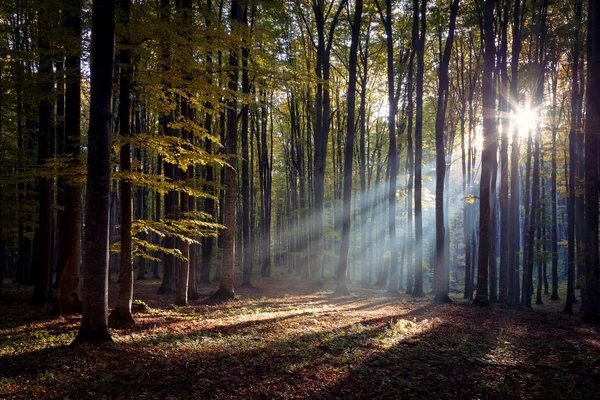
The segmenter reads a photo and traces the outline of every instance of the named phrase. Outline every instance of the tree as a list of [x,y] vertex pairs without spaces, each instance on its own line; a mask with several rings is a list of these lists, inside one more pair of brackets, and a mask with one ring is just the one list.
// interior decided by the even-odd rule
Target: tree
[[123,143],[120,150],[120,166],[123,177],[121,184],[121,242],[120,251],[119,298],[117,306],[110,315],[110,319],[119,322],[130,324],[134,323],[131,309],[133,298],[133,262],[132,239],[133,205],[132,189],[133,184],[127,174],[131,172],[130,114],[131,106],[130,93],[132,69],[131,64],[131,50],[127,32],[129,28],[131,0],[120,0],[119,21],[125,31],[123,37],[122,48],[119,52],[120,67],[119,86],[119,132],[122,137]]
[[91,36],[92,40],[91,55],[90,121],[88,135],[88,150],[84,249],[85,253],[82,307],[82,322],[74,343],[106,341],[112,341],[108,328],[107,314],[108,302],[108,219],[110,188],[110,160],[112,121],[112,84],[114,59],[115,11],[114,0],[94,0],[92,7],[92,23]]
[[[417,58],[416,101],[415,130],[415,173],[414,177],[415,195],[414,199],[415,203],[415,259],[413,296],[418,297],[423,296],[423,237],[422,214],[422,175],[423,107],[424,64],[424,47],[426,32],[426,7],[427,0],[421,0],[420,14],[421,30],[415,51]],[[413,19],[419,21],[419,0],[413,0]]]
[[488,305],[488,263],[490,235],[490,192],[492,165],[496,156],[495,152],[496,146],[495,102],[494,98],[492,76],[494,68],[495,50],[494,19],[494,0],[485,0],[483,10],[484,54],[484,65],[482,81],[483,107],[483,140],[481,161],[482,163],[480,185],[480,212],[479,253],[477,276],[477,292],[475,298],[475,304]]
[[329,136],[331,107],[330,92],[330,58],[333,41],[333,35],[341,13],[347,0],[341,0],[329,25],[329,30],[326,38],[326,19],[333,5],[334,0],[326,8],[324,0],[312,0],[312,7],[315,18],[317,30],[317,51],[316,72],[317,82],[315,108],[316,106],[316,126],[314,132],[314,175],[313,179],[314,189],[313,232],[312,236],[315,243],[313,259],[310,264],[310,279],[312,284],[320,284],[323,265],[324,239],[323,234],[324,187],[327,146]]
[[388,109],[388,132],[389,138],[388,161],[388,190],[387,194],[388,208],[388,225],[390,254],[390,276],[388,288],[388,293],[394,294],[398,293],[399,278],[398,273],[398,252],[396,236],[396,193],[398,161],[397,163],[396,124],[397,103],[394,79],[395,81],[393,40],[392,33],[392,7],[391,0],[386,0],[386,10],[385,17],[378,1],[376,2],[381,20],[385,28],[386,36],[387,63]]
[[[232,167],[226,171],[224,209],[228,210],[225,214],[224,222],[226,229],[223,234],[224,239],[223,248],[223,262],[219,287],[213,298],[221,300],[227,300],[235,297],[234,288],[234,262],[235,236],[237,223],[235,214],[237,186],[237,173]],[[237,100],[236,95],[238,90],[239,64],[238,50],[234,46],[229,55],[229,77],[228,88],[231,94],[227,102],[227,123],[226,154],[231,157],[230,161],[234,166],[238,151],[237,146],[238,137],[237,130]],[[240,27],[243,16],[243,9],[238,0],[233,0],[231,4],[230,18],[232,26],[232,36],[240,35]]]
[[587,36],[588,60],[586,110],[585,137],[585,219],[586,223],[585,262],[585,287],[583,301],[583,307],[584,315],[582,321],[589,323],[600,324],[600,263],[598,249],[598,218],[599,194],[598,153],[600,141],[597,136],[600,129],[600,6],[596,1],[588,0],[588,31]]
[[363,9],[363,4],[362,0],[356,0],[353,19],[349,63],[349,80],[347,92],[347,104],[348,108],[347,127],[347,132],[344,155],[344,173],[343,204],[342,239],[339,263],[337,273],[337,283],[335,292],[340,295],[349,295],[349,291],[346,284],[349,247],[350,243],[350,227],[351,213],[352,177],[355,131],[355,114],[357,75],[358,53],[358,45],[360,38],[361,21]]
[[[82,4],[81,0],[70,0],[65,3],[65,27],[69,32],[70,43],[65,63],[66,71],[65,108],[65,143],[66,153],[72,157],[72,167],[79,167],[81,131],[81,54],[82,50],[81,39],[82,21],[81,23]],[[59,309],[61,314],[81,313],[81,303],[79,293],[80,276],[81,234],[81,186],[76,182],[67,182],[65,186],[65,227],[68,244],[65,264],[62,269],[60,280],[58,297]]]
[[[49,41],[52,19],[48,4],[40,0],[38,6],[39,10],[38,21],[38,49],[40,58],[38,70],[40,99],[39,104],[38,153],[38,164],[48,162],[53,155],[52,121],[53,107],[52,101],[53,93],[53,85],[51,45]],[[39,215],[38,225],[34,239],[34,256],[33,272],[35,285],[33,295],[30,301],[31,304],[41,304],[49,302],[52,296],[51,290],[52,258],[53,184],[51,179],[46,176],[41,176],[38,181],[38,191]]]
[[[507,295],[509,304],[515,305],[519,303],[520,293],[519,269],[520,233],[520,202],[519,169],[519,140],[518,127],[514,125],[513,129],[511,155],[510,201],[510,230],[511,234],[510,245],[510,258],[508,261],[508,284]],[[518,108],[518,84],[519,56],[521,49],[521,20],[520,18],[521,6],[520,0],[515,0],[513,15],[511,72],[510,96],[513,114]]]
[[448,295],[449,287],[449,273],[448,260],[445,259],[445,246],[444,207],[444,188],[446,168],[446,158],[444,132],[447,106],[449,94],[449,82],[448,71],[453,43],[457,12],[459,4],[459,0],[453,0],[450,7],[450,22],[443,55],[439,66],[438,75],[439,80],[435,132],[436,160],[436,254],[435,283],[435,300],[443,302],[450,302],[451,300]]
[[575,268],[576,264],[575,257],[575,213],[576,201],[575,197],[576,177],[576,173],[578,162],[576,154],[576,140],[578,125],[577,115],[579,96],[579,83],[577,70],[579,70],[579,25],[582,13],[582,6],[581,1],[577,1],[575,5],[575,15],[576,25],[574,38],[572,75],[571,90],[571,116],[569,138],[569,162],[568,199],[568,209],[567,214],[568,218],[567,249],[567,296],[565,305],[563,312],[569,314],[573,314],[573,305],[575,298]]

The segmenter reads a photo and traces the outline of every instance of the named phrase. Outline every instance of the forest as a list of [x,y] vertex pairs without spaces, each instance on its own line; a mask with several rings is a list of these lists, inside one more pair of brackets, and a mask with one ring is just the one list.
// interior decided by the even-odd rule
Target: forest
[[591,399],[600,397],[600,3],[592,0],[118,0],[4,0],[0,2],[0,398],[46,398],[435,399]]

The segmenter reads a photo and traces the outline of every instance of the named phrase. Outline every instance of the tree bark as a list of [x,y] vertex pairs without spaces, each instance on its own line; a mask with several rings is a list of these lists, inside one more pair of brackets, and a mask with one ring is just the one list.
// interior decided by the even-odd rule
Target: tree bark
[[[236,169],[228,168],[226,172],[224,207],[227,211],[224,216],[224,224],[227,228],[223,233],[223,261],[219,287],[213,298],[220,300],[229,300],[235,297],[234,287],[235,249],[235,236],[237,224],[236,218],[237,176]],[[230,156],[232,165],[236,165],[235,158],[238,152],[237,145],[238,136],[237,131],[237,100],[236,96],[238,90],[239,64],[238,49],[234,48],[230,51],[229,60],[230,67],[228,88],[230,92],[230,97],[227,101],[227,131],[226,154]],[[232,35],[240,34],[240,26],[242,22],[243,10],[238,0],[232,0],[230,16],[232,24]]]
[[436,162],[436,190],[435,211],[436,233],[436,255],[434,275],[434,280],[435,300],[442,302],[452,302],[448,295],[449,281],[449,276],[448,261],[445,257],[445,236],[444,215],[444,188],[446,168],[446,157],[444,131],[446,115],[446,107],[449,94],[449,82],[448,71],[453,43],[459,0],[454,0],[451,5],[450,10],[450,22],[443,55],[439,66],[438,75],[439,80],[435,132]]
[[479,254],[477,276],[477,292],[475,298],[475,304],[488,305],[488,265],[490,234],[490,192],[492,165],[496,156],[495,152],[497,139],[496,134],[495,111],[492,76],[494,68],[495,50],[494,19],[494,0],[487,0],[484,2],[483,19],[484,43],[484,65],[482,81],[483,109],[483,142],[481,164],[480,196],[479,245]]
[[[512,134],[511,163],[510,192],[510,224],[509,229],[511,233],[511,239],[509,244],[510,250],[510,258],[508,261],[508,286],[507,295],[509,304],[514,305],[519,304],[520,292],[520,283],[519,274],[520,262],[519,258],[520,246],[520,209],[519,162],[520,153],[518,127],[514,126]],[[521,49],[520,0],[515,0],[513,15],[511,69],[511,75],[510,96],[513,114],[518,109],[518,78],[519,56]]]
[[585,289],[583,299],[583,308],[584,314],[582,321],[588,323],[600,324],[600,267],[598,247],[598,208],[599,202],[598,159],[599,141],[597,136],[600,128],[600,6],[596,1],[588,0],[588,56],[586,117],[585,130],[585,218],[586,222],[585,263]]
[[130,95],[132,72],[128,33],[130,16],[131,0],[120,0],[119,21],[124,30],[124,36],[122,40],[123,49],[119,51],[120,72],[119,95],[119,130],[124,142],[120,150],[120,167],[124,176],[121,181],[121,220],[120,229],[121,241],[119,287],[119,296],[117,306],[109,316],[110,322],[133,324],[134,320],[131,311],[133,296],[133,262],[132,233],[133,211],[133,185],[130,179],[126,175],[132,171],[131,154],[131,145],[130,116],[131,104]]
[[[72,157],[72,165],[75,169],[79,166],[81,131],[80,123],[81,93],[81,26],[82,0],[72,0],[65,4],[65,27],[70,31],[72,44],[67,53],[65,65],[67,71],[66,76],[65,101],[65,152]],[[62,315],[80,313],[82,307],[79,295],[81,260],[81,186],[75,182],[67,182],[65,186],[65,230],[67,231],[68,243],[66,258],[66,263],[62,268],[59,286],[58,298],[59,310]]]
[[344,155],[344,164],[343,203],[342,238],[339,263],[337,271],[336,288],[335,293],[339,295],[350,295],[346,282],[347,277],[348,257],[350,241],[350,227],[351,213],[352,177],[355,132],[355,116],[356,94],[358,53],[358,43],[360,39],[360,33],[363,4],[363,0],[356,0],[353,19],[349,61],[349,80],[347,92],[347,104],[348,108],[347,127],[347,131]]
[[92,7],[92,22],[91,75],[90,126],[88,134],[88,160],[85,223],[83,305],[82,324],[73,343],[107,341],[112,341],[107,324],[108,290],[108,235],[109,227],[108,222],[110,187],[110,159],[112,124],[112,85],[114,57],[115,11],[114,0],[94,0]]
[[[424,295],[423,288],[423,234],[422,211],[422,156],[423,152],[422,147],[423,133],[423,97],[424,75],[424,47],[426,32],[426,6],[427,0],[421,0],[420,35],[415,52],[417,56],[416,108],[415,125],[415,201],[415,260],[413,297],[420,297]],[[413,16],[414,20],[419,20],[419,0],[413,0]]]
[[[51,46],[49,40],[52,21],[48,4],[39,0],[38,5],[38,40],[39,62],[38,73],[40,98],[39,102],[38,161],[40,165],[48,161],[53,155],[52,125],[53,109],[52,99],[53,95],[52,61]],[[32,267],[32,271],[34,278],[34,291],[29,304],[41,304],[49,302],[52,296],[51,288],[52,260],[53,182],[51,178],[41,176],[38,180],[38,192],[39,214],[37,233],[35,237],[34,252],[35,256]]]

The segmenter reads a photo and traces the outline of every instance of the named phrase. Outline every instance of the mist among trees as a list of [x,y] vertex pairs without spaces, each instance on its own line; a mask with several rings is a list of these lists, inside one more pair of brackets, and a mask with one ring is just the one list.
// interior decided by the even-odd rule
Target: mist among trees
[[[168,396],[206,398],[520,398],[592,398],[600,395],[598,325],[600,321],[599,193],[600,189],[600,5],[593,1],[567,0],[4,0],[0,5],[0,310],[0,365],[0,397]],[[83,372],[74,355],[99,357],[98,366]],[[130,355],[116,371],[109,371],[121,354]]]

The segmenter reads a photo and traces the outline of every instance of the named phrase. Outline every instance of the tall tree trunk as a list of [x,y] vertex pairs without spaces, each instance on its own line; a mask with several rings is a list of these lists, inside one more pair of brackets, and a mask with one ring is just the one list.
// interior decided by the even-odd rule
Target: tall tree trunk
[[510,233],[509,196],[509,177],[508,154],[508,135],[510,124],[510,119],[506,116],[509,112],[509,103],[507,57],[509,14],[510,2],[504,1],[501,28],[501,44],[499,54],[499,63],[501,86],[499,100],[499,107],[501,115],[501,122],[502,126],[500,152],[500,256],[499,279],[499,292],[498,301],[504,303],[508,302],[509,270],[510,247],[509,249]]
[[[175,273],[176,259],[173,254],[165,253],[164,258],[163,279],[158,291],[159,294],[167,294],[175,292]],[[161,56],[163,64],[162,68],[163,76],[163,84],[167,90],[166,97],[168,102],[172,100],[171,95],[168,91],[170,84],[168,80],[171,73],[171,51],[170,46],[165,39],[161,45]],[[164,197],[165,219],[174,219],[177,210],[178,200],[178,193],[171,187]],[[171,7],[170,0],[161,0],[160,11],[160,16],[161,22],[167,26],[171,23]],[[170,112],[165,112],[160,118],[160,122],[163,131],[166,136],[172,136],[173,134],[170,124],[172,120],[172,116]],[[176,166],[172,163],[164,160],[164,176],[166,180],[173,181],[176,177]],[[176,250],[176,238],[173,236],[167,236],[164,241],[165,248],[172,250]]]
[[124,30],[122,41],[123,48],[119,51],[120,72],[119,95],[119,130],[124,142],[120,150],[120,167],[125,176],[121,181],[121,222],[120,226],[121,246],[120,256],[119,295],[117,306],[110,315],[109,319],[115,322],[134,323],[131,309],[133,298],[133,276],[132,233],[133,211],[133,199],[132,195],[133,185],[130,179],[126,175],[132,171],[131,161],[130,126],[130,94],[132,73],[131,62],[131,51],[129,47],[129,38],[128,33],[130,16],[131,0],[120,0],[119,21]]
[[[188,295],[190,287],[190,268],[195,268],[195,264],[190,258],[190,250],[191,244],[186,240],[180,240],[180,250],[183,257],[180,264],[178,279],[176,304],[180,306],[188,306]],[[180,36],[188,40],[192,40],[193,19],[192,12],[192,0],[183,0],[180,4],[181,8],[177,12],[181,14],[180,21]],[[181,119],[186,122],[193,123],[193,112],[190,107],[189,97],[192,97],[188,90],[181,95]],[[188,213],[190,208],[190,196],[186,191],[182,191],[180,195],[180,218],[185,219],[191,218]],[[193,64],[193,50],[189,44],[184,44],[180,47],[181,59],[186,63]],[[190,130],[185,127],[181,129],[182,141],[186,147],[190,148],[192,142],[193,134]],[[178,168],[179,175],[177,179],[184,180],[190,175],[193,179],[193,172],[194,166],[192,165],[185,168]],[[183,72],[182,75],[186,81],[191,81],[192,79],[188,72]]]
[[[242,214],[241,218],[242,226],[242,267],[243,273],[242,286],[252,287],[251,276],[254,261],[251,256],[252,252],[251,249],[253,245],[251,241],[250,230],[250,196],[249,163],[248,139],[249,129],[249,104],[244,101],[241,111],[241,135],[242,157],[241,161],[242,199]],[[242,54],[242,92],[245,96],[249,96],[250,92],[250,84],[248,68],[248,61],[250,54],[250,50],[247,46],[247,31],[242,36],[243,43]],[[248,7],[246,6],[243,19],[244,26],[248,27]]]
[[[202,251],[201,262],[200,281],[204,283],[210,283],[210,274],[213,250],[214,238],[211,236],[202,237]],[[212,154],[212,142],[209,138],[212,133],[212,112],[213,106],[211,102],[207,102],[206,107],[208,111],[205,116],[204,127],[208,135],[204,143],[204,148],[208,154]],[[204,190],[216,195],[214,185],[215,181],[213,165],[206,165],[206,183]],[[205,198],[204,207],[205,213],[215,219],[214,201],[213,198]],[[212,23],[212,0],[207,0],[205,16],[205,22],[208,28]],[[208,79],[208,83],[212,85],[212,73],[210,69],[212,66],[212,52],[207,52],[206,59],[206,63],[209,67]],[[208,40],[212,39],[209,36]]]
[[553,67],[554,77],[552,87],[553,98],[552,99],[552,135],[551,188],[551,212],[552,216],[551,229],[551,253],[552,267],[551,300],[559,300],[558,291],[558,223],[557,200],[557,156],[556,152],[558,124],[559,120],[556,115],[557,99],[557,89],[558,77],[557,66]]
[[83,312],[81,326],[73,343],[104,341],[113,341],[107,327],[108,285],[109,272],[108,265],[108,222],[110,187],[110,159],[112,124],[112,83],[114,64],[115,5],[113,0],[94,0],[92,7],[91,52],[91,79],[90,120],[88,136],[88,153],[84,253],[85,251],[83,297]]
[[[413,224],[413,196],[414,174],[414,158],[413,135],[413,120],[414,110],[413,91],[414,63],[414,48],[409,57],[407,85],[408,100],[407,111],[408,116],[407,127],[407,167],[408,171],[407,194],[407,216],[406,237],[407,279],[406,294],[412,294],[414,286],[414,270],[413,251],[414,247]],[[413,38],[418,37],[418,25],[416,21],[413,21]]]
[[[386,35],[387,61],[388,110],[388,130],[389,138],[388,161],[387,200],[388,204],[388,225],[390,257],[390,271],[388,289],[388,293],[394,294],[398,294],[399,286],[398,261],[398,253],[396,235],[396,187],[398,163],[397,161],[396,126],[395,120],[397,111],[394,80],[395,82],[394,57],[392,29],[392,5],[391,0],[386,0],[386,11],[384,16],[378,1],[376,4],[380,13],[380,17],[384,24]],[[386,278],[382,275],[382,284]]]
[[321,275],[324,264],[324,247],[323,224],[324,198],[324,183],[327,147],[329,135],[329,120],[331,112],[329,83],[331,47],[333,43],[333,34],[340,15],[347,0],[341,0],[329,26],[329,30],[326,41],[325,25],[327,13],[324,2],[320,0],[313,0],[313,10],[316,20],[318,41],[317,46],[317,55],[316,72],[317,78],[316,103],[316,127],[314,133],[314,161],[313,182],[314,188],[313,235],[314,245],[313,258],[310,263],[310,280],[313,285],[321,285]]
[[459,4],[459,0],[454,0],[451,5],[450,10],[450,22],[443,55],[438,72],[438,77],[439,81],[435,130],[436,164],[436,195],[435,206],[436,236],[436,258],[434,274],[434,280],[435,300],[442,302],[452,302],[448,295],[449,281],[449,274],[448,261],[445,257],[445,246],[444,205],[444,185],[446,169],[446,158],[444,132],[446,113],[447,99],[449,95],[449,82],[448,71],[453,43],[457,12]]
[[[53,106],[52,102],[53,90],[51,45],[49,41],[52,19],[48,4],[39,0],[38,9],[38,40],[39,62],[38,70],[40,99],[39,104],[38,161],[40,165],[48,161],[53,155],[52,125],[53,113]],[[39,214],[37,233],[35,237],[34,252],[33,273],[35,285],[33,295],[30,301],[31,304],[41,304],[49,302],[52,296],[51,290],[52,260],[53,182],[49,177],[41,177],[38,181],[38,192]]]
[[583,298],[583,305],[584,315],[582,320],[587,323],[600,324],[600,264],[598,250],[598,207],[599,203],[598,176],[598,154],[600,142],[597,137],[600,127],[600,6],[596,1],[588,0],[588,67],[585,136],[585,217],[586,222],[585,263],[585,294]]
[[[515,305],[519,303],[520,293],[520,285],[519,274],[520,264],[519,260],[520,244],[520,197],[519,174],[519,158],[520,154],[519,145],[519,136],[518,127],[514,126],[512,134],[511,163],[510,192],[510,224],[509,228],[511,237],[509,245],[510,251],[510,258],[508,261],[508,286],[507,295],[509,304]],[[510,96],[513,114],[518,109],[518,78],[519,56],[521,48],[520,9],[520,0],[515,0],[513,16],[513,21],[511,67],[511,75]]]
[[483,109],[483,142],[481,164],[480,194],[479,245],[479,254],[477,276],[477,291],[475,299],[475,304],[488,305],[488,265],[490,234],[490,192],[492,165],[496,156],[495,152],[497,140],[496,136],[495,109],[492,77],[494,68],[495,52],[494,17],[494,0],[485,0],[483,14],[484,47],[484,65],[482,81]]
[[[213,297],[220,300],[226,300],[235,298],[234,287],[234,277],[235,259],[234,255],[235,243],[235,236],[237,224],[235,211],[237,192],[237,173],[232,167],[226,170],[225,186],[224,210],[228,210],[224,216],[224,224],[227,228],[223,233],[223,254],[222,267],[219,288]],[[238,151],[237,146],[238,135],[237,130],[237,98],[231,96],[227,101],[227,129],[226,154],[233,158],[237,156]],[[239,65],[238,49],[234,48],[230,51],[229,60],[230,67],[228,88],[232,96],[236,96],[238,91]],[[232,35],[239,35],[243,14],[243,10],[238,0],[232,0],[230,16],[232,24]]]
[[367,161],[366,150],[366,113],[368,70],[370,32],[370,27],[367,28],[364,48],[359,45],[361,68],[359,119],[360,128],[359,149],[360,163],[359,161],[360,197],[360,212],[361,224],[360,228],[361,246],[361,283],[366,284],[369,282],[369,273],[371,261],[368,256],[368,245],[370,237],[367,232],[368,216],[368,198],[366,176]]
[[[65,63],[66,71],[65,106],[65,150],[72,158],[72,165],[75,169],[79,166],[81,131],[80,123],[81,93],[81,36],[82,24],[81,20],[82,0],[70,0],[65,6],[65,27],[70,31],[72,44],[68,50]],[[59,310],[62,315],[81,312],[81,303],[79,295],[81,244],[81,186],[74,182],[67,182],[65,186],[65,229],[67,233],[68,243],[66,258],[66,263],[62,268],[59,286],[58,300]]]
[[354,12],[350,50],[349,67],[349,80],[347,92],[347,104],[348,108],[347,129],[344,158],[343,206],[342,239],[339,263],[337,271],[336,288],[335,292],[340,295],[349,295],[349,291],[346,284],[350,238],[350,230],[351,208],[353,156],[354,152],[355,126],[356,84],[357,79],[358,45],[360,38],[361,21],[363,9],[363,0],[356,0]]
[[[421,16],[420,22],[421,30],[416,48],[417,62],[416,103],[415,140],[415,243],[415,260],[413,297],[420,297],[424,295],[423,288],[423,239],[422,206],[422,171],[423,109],[424,62],[424,47],[426,32],[426,16],[427,0],[421,0],[421,6],[420,10]],[[413,0],[413,16],[414,20],[419,20],[419,0]]]

